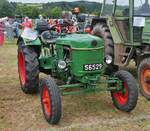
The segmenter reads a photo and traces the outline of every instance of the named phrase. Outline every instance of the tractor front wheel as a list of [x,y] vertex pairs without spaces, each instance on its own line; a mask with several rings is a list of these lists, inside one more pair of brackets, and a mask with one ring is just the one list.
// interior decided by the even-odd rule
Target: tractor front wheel
[[150,100],[150,57],[148,58],[146,58],[142,60],[138,68],[138,77],[140,85],[140,89],[141,93],[146,99]]
[[120,110],[125,112],[129,112],[133,110],[135,107],[137,103],[138,97],[138,90],[135,79],[134,78],[129,72],[123,71],[119,71],[115,73],[115,77],[116,77],[120,80],[122,81],[122,89],[119,91],[112,91],[111,94],[113,103],[116,108]]
[[45,117],[45,118],[49,124],[57,124],[59,121],[61,117],[61,99],[59,91],[57,86],[53,79],[50,77],[45,79],[44,79],[41,85],[40,96],[41,94],[41,102],[43,113]]

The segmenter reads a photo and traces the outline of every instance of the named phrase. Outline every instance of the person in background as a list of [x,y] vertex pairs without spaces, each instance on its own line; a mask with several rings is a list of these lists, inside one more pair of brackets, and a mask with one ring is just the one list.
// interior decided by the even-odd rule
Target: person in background
[[48,23],[49,23],[50,26],[54,25],[55,22],[54,19],[49,19]]
[[43,17],[40,13],[39,18],[42,22],[43,18]]
[[14,29],[15,37],[18,38],[19,36],[19,25],[20,25],[16,19],[15,19],[12,25]]
[[5,18],[0,18],[0,22],[4,22],[8,20],[8,17],[3,17]]
[[4,28],[5,26],[4,22],[8,20],[8,17],[4,17],[6,18],[0,18],[0,46],[2,46],[4,42]]
[[32,29],[33,24],[32,26],[32,20],[31,20],[27,17],[25,17],[23,22],[22,25],[23,29],[28,28]]
[[11,23],[10,19],[8,19],[4,22],[5,26],[6,36],[7,40],[12,41],[14,38],[13,27]]

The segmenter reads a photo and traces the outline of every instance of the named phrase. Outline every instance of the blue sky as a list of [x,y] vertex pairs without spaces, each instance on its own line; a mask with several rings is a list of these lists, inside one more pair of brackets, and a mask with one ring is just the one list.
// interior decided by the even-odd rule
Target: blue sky
[[[77,1],[77,0],[8,0],[8,1],[12,1],[12,2],[22,2],[22,3],[47,3],[47,2],[59,2],[59,1],[67,1],[67,2]],[[82,0],[83,1],[101,2],[102,0]],[[79,0],[78,0],[79,1]]]

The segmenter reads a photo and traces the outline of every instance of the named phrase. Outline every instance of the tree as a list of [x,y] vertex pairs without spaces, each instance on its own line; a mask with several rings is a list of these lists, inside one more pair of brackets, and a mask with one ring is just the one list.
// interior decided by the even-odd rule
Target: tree
[[59,7],[54,7],[51,11],[51,15],[55,18],[59,18],[61,15],[62,9]]
[[6,17],[4,16],[13,17],[15,15],[15,11],[14,13],[15,7],[13,6],[14,5],[10,3],[6,0],[0,0],[0,17]]
[[22,6],[18,5],[16,9],[16,14],[19,15],[23,16],[27,16],[31,18],[37,18],[40,13],[40,9],[38,7],[34,6],[20,5]]
[[46,17],[52,17],[51,12],[52,9],[51,8],[47,8],[45,11],[44,9],[42,15]]
[[86,7],[83,5],[79,5],[80,11],[82,13],[86,13]]

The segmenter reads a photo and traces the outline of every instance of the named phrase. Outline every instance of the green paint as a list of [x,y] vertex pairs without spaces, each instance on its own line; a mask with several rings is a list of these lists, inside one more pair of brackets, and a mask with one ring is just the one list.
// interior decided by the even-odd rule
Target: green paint
[[[93,92],[117,90],[121,88],[110,86],[111,87],[102,88],[98,88],[98,83],[102,83],[109,84],[107,83],[114,85],[113,83],[117,83],[118,79],[114,78],[105,80],[101,80],[101,76],[103,75],[105,69],[104,58],[104,45],[102,39],[99,38],[88,34],[81,34],[77,33],[79,34],[73,34],[59,37],[56,41],[55,45],[53,45],[54,51],[52,54],[52,49],[47,46],[43,45],[41,47],[41,54],[39,58],[40,66],[43,69],[47,70],[51,70],[52,74],[50,75],[53,75],[58,78],[64,81],[67,84],[59,86],[60,89],[65,95],[70,94],[88,93]],[[58,64],[60,60],[62,60],[66,62],[66,68],[64,69],[60,69],[58,65]],[[80,88],[80,90],[78,91],[73,91],[69,92],[65,90],[67,89],[71,89],[69,88],[74,89]],[[89,66],[88,66],[90,70],[85,70],[85,65],[91,65]],[[68,80],[72,81],[73,80],[77,82],[73,84],[71,84]],[[101,66],[98,69],[97,66],[97,65]],[[90,69],[95,69],[97,68],[97,70],[92,70]],[[94,45],[91,43],[94,42]]]
[[41,45],[41,43],[38,37],[37,39],[32,41],[27,39],[23,39],[25,44],[25,45],[30,46],[31,45],[32,46],[33,45],[37,46]]
[[148,17],[146,20],[145,27],[143,29],[142,37],[143,43],[147,43],[150,44],[150,19]]

